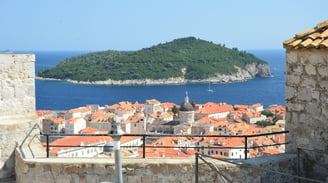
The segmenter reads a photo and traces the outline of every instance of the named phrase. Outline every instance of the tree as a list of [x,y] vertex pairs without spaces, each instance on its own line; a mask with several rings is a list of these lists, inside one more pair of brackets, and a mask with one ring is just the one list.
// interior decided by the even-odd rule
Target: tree
[[192,100],[191,103],[191,104],[195,110],[196,107],[196,104],[194,100]]
[[265,121],[259,121],[255,123],[257,124],[257,125],[262,127],[266,127],[267,126],[273,125],[273,123]]
[[274,116],[272,112],[270,111],[265,110],[260,113],[268,117],[273,117]]
[[174,105],[172,109],[171,110],[173,113],[175,117],[176,115],[179,111],[179,108],[178,108]]

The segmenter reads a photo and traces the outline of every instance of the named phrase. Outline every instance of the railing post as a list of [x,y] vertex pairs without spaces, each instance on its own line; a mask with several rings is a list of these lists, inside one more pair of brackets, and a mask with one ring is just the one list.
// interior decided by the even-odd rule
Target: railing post
[[[300,148],[297,148],[297,175],[299,178],[300,175]],[[300,179],[298,179],[298,181],[296,182],[300,183]]]
[[114,139],[114,145],[113,149],[114,149],[115,162],[116,178],[116,182],[114,183],[123,183],[122,166],[121,158],[120,141],[121,138],[124,133],[124,132],[121,127],[121,120],[114,118],[114,119],[112,122],[112,128],[109,134],[115,135],[111,137]]
[[146,143],[144,142],[146,142],[145,138],[146,140],[146,136],[144,134],[143,136],[143,158],[147,157],[146,156],[145,149]]
[[198,183],[198,163],[199,153],[194,154],[196,155],[195,158],[195,183]]
[[46,138],[46,157],[49,158],[49,149],[50,151],[49,144],[49,136],[47,133]]
[[245,136],[245,147],[244,152],[245,150],[244,155],[245,153],[245,159],[247,159],[247,152],[248,148],[247,139],[248,141],[247,136]]

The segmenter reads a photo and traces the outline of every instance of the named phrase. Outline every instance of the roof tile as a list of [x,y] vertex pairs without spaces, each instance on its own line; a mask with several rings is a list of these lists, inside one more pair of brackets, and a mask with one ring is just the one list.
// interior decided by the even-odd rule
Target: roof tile
[[328,20],[325,21],[320,23],[315,27],[318,29],[324,28],[328,27]]
[[328,36],[328,29],[327,29],[323,32],[322,32],[320,36],[323,38],[327,38]]
[[328,48],[328,39],[327,39],[323,41],[319,44],[320,49],[321,48]]
[[313,42],[311,38],[309,38],[307,39],[301,43],[300,42],[300,46],[305,47],[307,47]]
[[313,28],[306,30],[296,34],[296,38],[303,38],[303,37],[313,33],[315,32],[315,29]]
[[323,22],[314,27],[296,34],[295,37],[289,39],[283,42],[284,47],[287,48],[293,49],[304,48],[318,48],[316,49],[323,48],[328,48],[328,20],[327,20]]
[[314,40],[315,39],[319,37],[320,37],[320,33],[316,32],[311,34],[308,36],[308,37]]
[[311,44],[310,47],[318,47],[318,46],[322,41],[322,39],[318,39],[314,40]]

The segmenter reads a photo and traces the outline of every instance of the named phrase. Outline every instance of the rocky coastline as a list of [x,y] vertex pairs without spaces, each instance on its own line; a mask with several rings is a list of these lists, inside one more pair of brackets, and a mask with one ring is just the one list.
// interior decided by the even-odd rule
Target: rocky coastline
[[36,79],[41,80],[47,80],[64,81],[70,83],[76,84],[93,85],[176,85],[192,83],[223,83],[238,82],[247,80],[252,79],[256,77],[271,77],[270,68],[268,64],[249,64],[243,69],[238,67],[234,67],[239,71],[236,73],[231,75],[217,74],[216,75],[206,79],[192,80],[186,79],[182,77],[175,77],[163,79],[156,79],[158,80],[150,79],[124,80],[113,80],[109,79],[104,81],[79,81],[68,79],[63,80],[61,79],[48,78],[36,77]]

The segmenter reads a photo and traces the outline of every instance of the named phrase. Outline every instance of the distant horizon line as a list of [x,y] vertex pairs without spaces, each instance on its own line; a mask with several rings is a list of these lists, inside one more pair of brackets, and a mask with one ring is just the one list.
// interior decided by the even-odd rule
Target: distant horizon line
[[[4,51],[9,51],[14,53],[15,55],[15,52],[95,52],[110,51],[108,50],[115,51],[137,51],[145,48],[140,48],[142,49],[134,50],[116,50],[112,49],[100,50],[68,50],[70,49],[62,50],[49,50],[44,49],[37,50],[39,49],[27,50],[16,50],[4,49],[0,49],[0,54]],[[251,48],[249,49],[239,49],[242,50],[248,51],[257,50],[284,50],[284,48]]]

